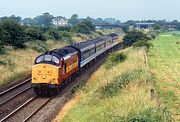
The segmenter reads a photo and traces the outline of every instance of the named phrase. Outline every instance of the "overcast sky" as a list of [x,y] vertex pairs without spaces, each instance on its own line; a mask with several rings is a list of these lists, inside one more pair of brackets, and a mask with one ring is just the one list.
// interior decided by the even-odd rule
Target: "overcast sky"
[[73,14],[76,13],[80,16],[78,17],[83,17],[90,16],[95,18],[100,17],[104,18],[109,17],[113,17],[122,20],[122,21],[132,19],[140,20],[155,19],[164,19],[171,20],[176,19],[180,20],[180,0],[0,0],[0,17],[14,15],[24,17],[22,18],[29,17],[34,17],[41,14],[45,12],[49,12],[49,13],[54,15],[55,16],[59,16],[59,15],[67,17],[69,17]]

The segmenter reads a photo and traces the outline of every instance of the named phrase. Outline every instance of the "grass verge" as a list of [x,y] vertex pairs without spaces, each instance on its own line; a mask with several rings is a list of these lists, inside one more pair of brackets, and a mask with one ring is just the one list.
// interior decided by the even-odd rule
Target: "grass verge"
[[180,32],[175,31],[177,32],[172,32],[164,33],[162,34],[153,41],[153,45],[154,45],[150,50],[149,54],[148,54],[151,72],[154,74],[157,79],[158,82],[156,82],[156,89],[158,92],[158,94],[161,99],[165,105],[170,111],[173,115],[174,120],[176,121],[180,121],[180,74],[179,70],[180,68],[180,44],[176,42],[180,41]]
[[[159,103],[155,96],[153,85],[155,78],[151,74],[146,66],[145,62],[144,53],[145,51],[142,49],[129,48],[122,51],[115,53],[118,54],[122,52],[127,55],[127,59],[122,62],[117,62],[117,64],[112,66],[108,69],[106,67],[109,61],[107,60],[105,64],[100,67],[91,77],[88,82],[83,88],[81,86],[80,90],[76,90],[75,97],[76,103],[71,106],[70,108],[66,106],[55,120],[56,121],[71,122],[69,121],[78,122],[107,122],[105,121],[112,122],[133,122],[137,121],[144,122],[162,122],[166,121],[171,120],[171,117],[161,103]],[[78,103],[77,101],[76,97],[78,99]],[[65,118],[60,118],[63,116]],[[111,58],[108,59],[111,60]]]

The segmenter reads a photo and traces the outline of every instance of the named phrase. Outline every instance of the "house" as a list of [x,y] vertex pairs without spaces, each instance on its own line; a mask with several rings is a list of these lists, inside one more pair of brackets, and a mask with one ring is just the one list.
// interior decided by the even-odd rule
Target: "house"
[[156,24],[154,23],[147,23],[141,22],[143,23],[137,23],[135,24],[136,28],[141,29],[152,29],[154,27],[152,26]]
[[59,16],[53,19],[52,20],[53,25],[57,27],[63,26],[67,26],[68,24],[68,19],[67,19],[64,17]]

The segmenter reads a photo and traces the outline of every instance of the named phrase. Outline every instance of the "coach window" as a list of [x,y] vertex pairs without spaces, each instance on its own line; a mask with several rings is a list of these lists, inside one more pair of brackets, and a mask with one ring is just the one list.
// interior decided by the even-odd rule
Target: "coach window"
[[95,49],[94,48],[90,50],[90,56],[94,54],[95,53]]

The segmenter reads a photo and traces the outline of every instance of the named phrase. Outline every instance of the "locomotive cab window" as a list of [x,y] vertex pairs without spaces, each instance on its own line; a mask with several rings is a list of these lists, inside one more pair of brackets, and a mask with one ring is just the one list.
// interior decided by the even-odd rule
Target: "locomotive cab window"
[[44,55],[42,56],[41,56],[36,59],[36,63],[41,63],[48,62],[52,63],[50,62],[57,64],[59,64],[59,59],[57,57],[50,55]]

